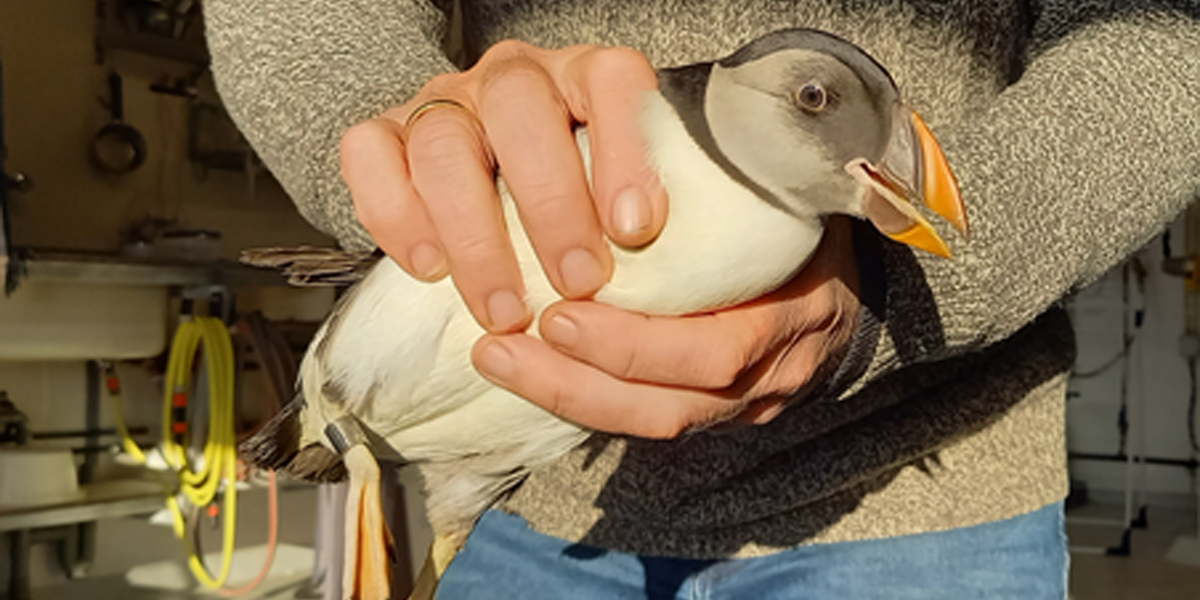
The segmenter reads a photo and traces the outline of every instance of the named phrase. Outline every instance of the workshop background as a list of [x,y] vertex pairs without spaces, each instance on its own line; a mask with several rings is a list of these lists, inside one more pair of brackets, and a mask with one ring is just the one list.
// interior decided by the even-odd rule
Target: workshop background
[[[119,377],[125,423],[144,447],[160,439],[166,352],[186,296],[200,311],[237,312],[237,425],[245,429],[279,405],[280,388],[248,330],[266,327],[297,357],[333,302],[335,289],[292,289],[278,275],[237,265],[239,251],[254,247],[334,244],[305,222],[223,113],[207,70],[199,2],[189,0],[12,0],[0,3],[0,143],[6,200],[0,219],[0,272],[11,293],[0,297],[0,529],[0,591],[6,598],[183,598],[206,595],[185,567],[186,549],[163,516],[163,484],[142,467],[117,460],[115,405],[105,384],[110,363]],[[1072,480],[1069,516],[1073,552],[1072,596],[1078,600],[1200,598],[1200,545],[1197,541],[1196,359],[1200,352],[1200,296],[1188,279],[1200,250],[1200,212],[1191,211],[1129,262],[1067,301],[1078,329],[1079,357],[1068,409]],[[279,487],[279,548],[270,576],[250,596],[292,598],[309,578],[316,538],[316,488],[290,484]],[[240,494],[234,585],[253,579],[266,556],[268,493],[258,484]],[[204,551],[221,553],[220,507],[199,524]],[[406,528],[420,538],[420,515],[411,515]],[[426,542],[416,538],[412,547],[420,557]]]

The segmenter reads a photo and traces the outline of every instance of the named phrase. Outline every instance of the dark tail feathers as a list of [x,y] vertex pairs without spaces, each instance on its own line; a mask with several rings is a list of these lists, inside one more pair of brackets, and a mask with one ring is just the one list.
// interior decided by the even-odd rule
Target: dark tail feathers
[[337,482],[346,479],[346,470],[339,456],[331,450],[314,442],[300,449],[301,435],[300,414],[306,404],[302,394],[298,396],[239,446],[239,452],[244,459],[259,467],[284,472],[297,479],[314,482]]

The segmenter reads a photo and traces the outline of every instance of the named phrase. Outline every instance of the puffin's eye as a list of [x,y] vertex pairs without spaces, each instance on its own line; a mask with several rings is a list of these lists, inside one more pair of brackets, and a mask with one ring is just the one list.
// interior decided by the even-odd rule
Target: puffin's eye
[[803,109],[812,112],[819,112],[826,107],[828,100],[828,96],[825,89],[819,83],[809,83],[804,86],[794,94],[794,99],[797,105]]

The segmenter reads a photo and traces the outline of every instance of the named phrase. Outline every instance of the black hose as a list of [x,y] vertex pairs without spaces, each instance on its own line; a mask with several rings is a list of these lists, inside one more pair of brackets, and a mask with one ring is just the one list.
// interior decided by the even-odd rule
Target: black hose
[[1196,425],[1195,421],[1196,417],[1197,399],[1196,364],[1194,360],[1188,360],[1189,380],[1189,392],[1187,422],[1189,439],[1193,452],[1200,453],[1200,445],[1197,441]]

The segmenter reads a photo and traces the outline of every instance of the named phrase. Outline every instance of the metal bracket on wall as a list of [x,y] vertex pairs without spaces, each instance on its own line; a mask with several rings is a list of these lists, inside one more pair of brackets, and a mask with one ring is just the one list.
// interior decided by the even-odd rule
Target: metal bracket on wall
[[236,296],[229,286],[221,284],[205,284],[207,285],[188,286],[182,288],[180,294],[185,303],[182,312],[185,314],[192,313],[195,301],[207,301],[207,315],[221,319],[225,324],[231,324],[236,312]]

